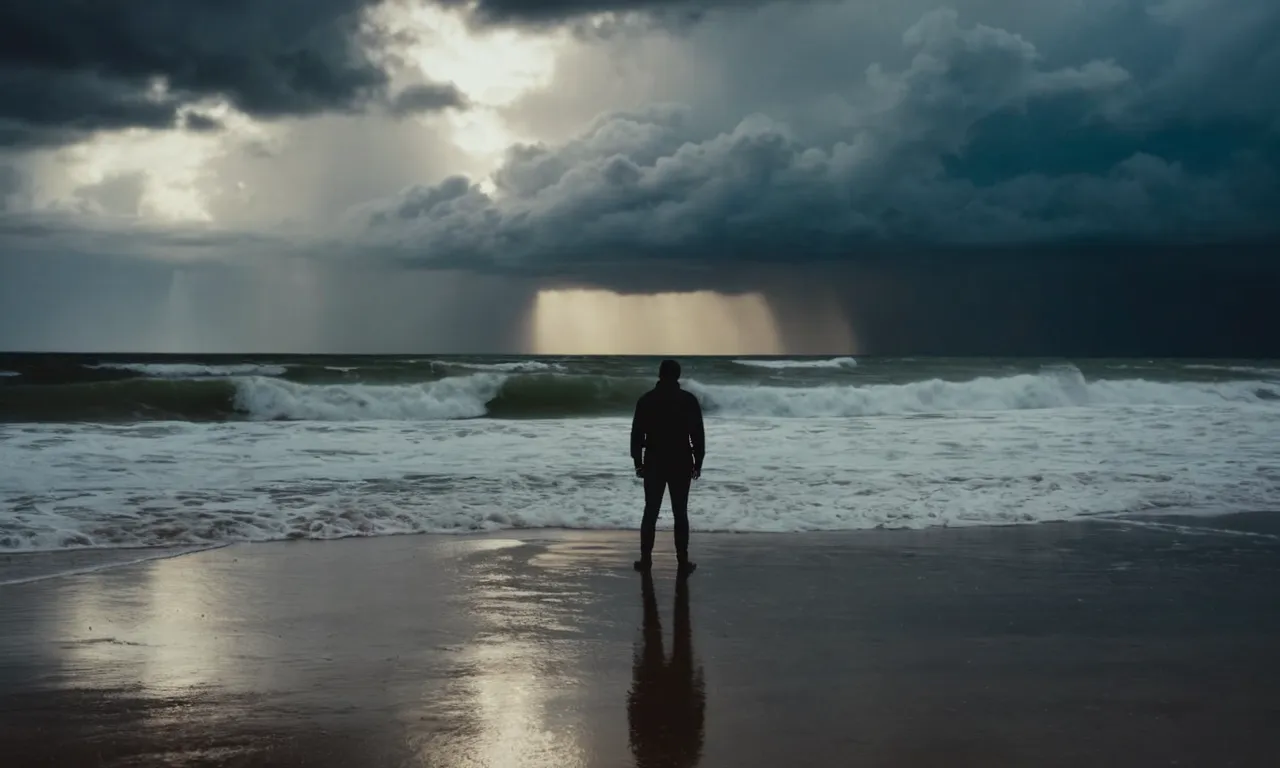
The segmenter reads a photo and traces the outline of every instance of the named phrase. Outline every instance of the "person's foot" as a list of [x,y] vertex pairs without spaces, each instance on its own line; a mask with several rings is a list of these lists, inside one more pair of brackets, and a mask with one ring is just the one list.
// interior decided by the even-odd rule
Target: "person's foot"
[[646,572],[650,570],[652,564],[650,559],[644,558],[645,559],[638,560],[633,563],[634,570],[641,572]]
[[691,575],[696,570],[697,564],[688,560],[682,561],[678,564],[678,573],[681,577]]

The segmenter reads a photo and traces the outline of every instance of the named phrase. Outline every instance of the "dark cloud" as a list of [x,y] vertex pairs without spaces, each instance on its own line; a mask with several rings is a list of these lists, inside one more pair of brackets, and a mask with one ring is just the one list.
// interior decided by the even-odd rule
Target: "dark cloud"
[[[755,7],[770,4],[778,0],[436,0],[437,4],[448,8],[465,9],[476,23],[492,25],[515,25],[548,26],[590,15],[612,14],[615,18],[603,18],[589,27],[580,27],[578,31],[586,33],[606,32],[629,21],[618,17],[633,13],[643,13],[648,18],[638,23],[653,21],[675,27],[697,23],[716,10]],[[800,2],[820,2],[823,0],[800,0]]]
[[439,111],[444,109],[463,107],[467,102],[465,96],[453,84],[417,84],[404,89],[393,97],[390,104],[391,112],[398,117],[425,112]]
[[[0,69],[0,144],[23,146],[53,145],[68,142],[89,132],[133,127],[160,128],[173,126],[182,101],[171,95],[148,94],[149,84],[142,79],[127,82],[111,79],[91,71],[45,73],[28,69]],[[3,26],[7,6],[0,6],[0,30]],[[0,46],[4,45],[4,32],[0,32]],[[12,66],[0,58],[0,66]]]
[[[599,112],[654,101],[674,101],[694,106],[694,118],[722,131],[754,111],[786,123],[801,141],[827,146],[849,135],[866,86],[863,74],[872,62],[892,72],[908,68],[913,52],[901,46],[902,32],[939,5],[954,7],[963,21],[1016,32],[1034,45],[1044,68],[1054,69],[1090,61],[1110,61],[1131,74],[1131,81],[1109,106],[1109,119],[1140,134],[1160,130],[1179,120],[1185,129],[1222,133],[1222,122],[1250,122],[1253,132],[1265,127],[1275,145],[1280,127],[1280,101],[1269,96],[1280,88],[1280,3],[1264,0],[1177,2],[1180,12],[1172,14],[1161,0],[1074,0],[1068,3],[1030,3],[1019,0],[901,0],[892,3],[839,0],[834,2],[774,3],[747,10],[713,12],[702,22],[665,35],[639,26],[602,43],[578,46],[560,65],[556,81],[546,89],[526,96],[507,113],[524,135],[557,142]],[[1040,142],[1039,151],[1052,155],[1056,139],[1077,149],[1090,134],[1053,121],[1005,121],[1034,134],[1047,123],[1055,135]],[[1066,115],[1078,124],[1079,114]]]
[[196,112],[189,112],[184,117],[184,127],[189,130],[199,132],[213,132],[220,131],[223,127],[222,122],[211,116]]
[[1171,113],[1199,122],[1226,117],[1238,120],[1261,120],[1270,124],[1273,142],[1280,138],[1280,100],[1271,95],[1280,92],[1280,4],[1266,0],[1236,0],[1227,4],[1209,0],[1151,0],[1145,4],[1148,20],[1174,40],[1166,57],[1161,57],[1162,68],[1154,74],[1149,96],[1141,105],[1142,110],[1134,119],[1157,119]]
[[[687,118],[687,109],[661,107],[604,116],[575,139],[556,146],[514,147],[495,179],[498,190],[491,196],[463,176],[416,188],[360,210],[371,240],[427,263],[551,270],[591,263],[684,259],[716,264],[831,258],[944,244],[966,245],[1090,238],[1215,239],[1273,233],[1280,186],[1275,165],[1248,147],[1235,147],[1202,164],[1185,160],[1116,117],[1135,96],[1132,74],[1112,60],[1099,59],[1049,66],[1031,41],[1000,28],[962,22],[953,10],[928,13],[901,36],[910,60],[901,70],[872,64],[849,114],[846,135],[828,145],[807,141],[785,123],[757,113],[728,131],[703,135]],[[971,151],[1000,153],[982,138],[1005,121],[1041,121],[1042,132],[1025,134],[1020,154],[1042,160],[1069,150],[1060,140],[1074,132],[1112,141],[1113,148],[1086,163],[1009,161],[1004,172],[957,174]]]
[[[385,100],[388,76],[368,51],[377,44],[375,33],[363,22],[363,11],[383,0],[199,0],[177,3],[165,0],[45,0],[0,3],[0,142],[7,144],[55,144],[73,140],[89,132],[135,126],[157,128],[179,125],[182,107],[208,99],[221,99],[251,115],[264,118],[313,114],[328,111],[356,111]],[[209,128],[208,122],[198,117],[186,119],[188,127]],[[440,106],[457,106],[446,99]]]

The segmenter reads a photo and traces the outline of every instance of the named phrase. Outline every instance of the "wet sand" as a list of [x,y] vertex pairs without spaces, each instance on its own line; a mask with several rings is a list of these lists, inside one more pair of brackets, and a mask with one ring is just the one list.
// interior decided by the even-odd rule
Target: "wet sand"
[[238,546],[30,582],[29,578],[58,558],[0,563],[23,581],[0,586],[0,760],[6,766],[607,766],[1273,766],[1280,747],[1280,533],[1264,516],[1212,522],[1230,532],[1085,523],[1003,528],[774,536],[694,535],[699,571],[678,591],[669,531],[659,531],[660,561],[650,585],[629,569],[637,533],[540,532],[468,537],[409,537]]

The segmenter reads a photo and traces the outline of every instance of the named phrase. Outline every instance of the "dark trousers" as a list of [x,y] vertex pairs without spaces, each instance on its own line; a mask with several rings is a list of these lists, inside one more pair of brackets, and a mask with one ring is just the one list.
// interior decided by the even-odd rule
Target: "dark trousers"
[[689,533],[687,506],[691,482],[691,474],[688,468],[666,469],[660,466],[646,468],[644,479],[645,504],[641,530],[641,554],[643,559],[649,559],[655,542],[656,525],[665,492],[669,489],[672,511],[675,522],[675,545],[678,558],[683,561],[687,556]]

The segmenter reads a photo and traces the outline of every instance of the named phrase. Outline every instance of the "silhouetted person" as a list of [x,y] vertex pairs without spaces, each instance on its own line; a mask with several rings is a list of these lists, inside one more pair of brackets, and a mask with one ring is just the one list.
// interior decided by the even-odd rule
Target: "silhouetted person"
[[675,543],[681,575],[689,575],[697,566],[688,559],[689,528],[687,506],[691,480],[700,476],[705,450],[705,439],[701,407],[696,397],[679,386],[680,366],[676,361],[667,359],[660,364],[658,382],[654,388],[640,397],[636,406],[630,437],[630,450],[637,476],[644,479],[645,505],[641,528],[641,559],[635,562],[635,569],[645,571],[651,567],[657,520],[665,491],[669,488],[675,525]]
[[687,580],[683,577],[677,578],[675,598],[673,652],[669,663],[665,658],[661,627],[651,573],[645,572],[641,581],[644,605],[642,645],[636,650],[633,666],[633,683],[628,698],[630,744],[638,768],[691,768],[700,760],[704,735],[705,687],[701,668],[695,668],[690,621]]

